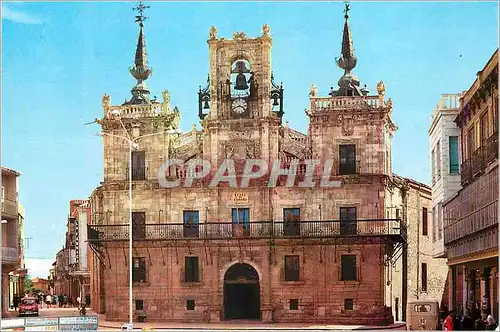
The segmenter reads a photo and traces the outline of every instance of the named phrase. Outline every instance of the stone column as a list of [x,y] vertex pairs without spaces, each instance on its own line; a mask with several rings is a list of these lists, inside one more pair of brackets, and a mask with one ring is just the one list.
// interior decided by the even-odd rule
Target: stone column
[[481,311],[482,313],[486,313],[490,308],[490,303],[489,299],[490,291],[490,273],[491,269],[489,268],[484,268],[482,272],[481,281]]
[[2,311],[2,317],[6,317],[8,314],[9,293],[9,276],[7,272],[2,272],[1,290],[2,294],[2,303],[1,307]]
[[468,288],[469,278],[467,269],[465,265],[463,265],[462,268],[463,281],[462,284],[462,295],[463,311],[465,316],[467,314],[469,310],[468,305],[468,294],[469,286]]

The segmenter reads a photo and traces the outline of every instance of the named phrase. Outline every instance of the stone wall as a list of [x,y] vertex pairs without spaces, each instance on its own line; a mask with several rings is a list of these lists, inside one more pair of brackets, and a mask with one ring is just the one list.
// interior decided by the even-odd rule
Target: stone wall
[[[213,243],[209,247],[192,242],[188,248],[185,243],[161,248],[159,242],[147,247],[140,245],[136,246],[134,257],[145,257],[147,268],[147,281],[142,284],[134,284],[134,300],[143,300],[144,308],[149,320],[165,320],[189,322],[194,321],[217,321],[224,317],[223,289],[224,274],[231,265],[240,262],[246,263],[255,268],[259,275],[260,299],[263,317],[269,310],[275,322],[326,322],[346,323],[351,322],[354,316],[359,324],[369,324],[380,323],[385,319],[383,294],[381,287],[381,281],[383,268],[380,264],[383,250],[379,245],[371,245],[370,250],[360,245],[345,246],[325,245],[292,246],[278,243],[274,248],[263,240],[239,247],[234,243],[225,242]],[[108,299],[114,299],[106,303],[106,320],[124,320],[128,312],[128,248],[124,247],[110,246],[108,252],[111,258],[111,266],[107,265],[105,283]],[[340,254],[356,254],[359,281],[340,281]],[[184,260],[185,256],[198,256],[200,264],[200,283],[184,283]],[[284,254],[300,256],[300,281],[284,281]],[[354,310],[344,310],[344,301],[347,297],[354,300]],[[299,299],[299,310],[289,310],[289,299]],[[195,301],[195,310],[186,310],[187,299]]]

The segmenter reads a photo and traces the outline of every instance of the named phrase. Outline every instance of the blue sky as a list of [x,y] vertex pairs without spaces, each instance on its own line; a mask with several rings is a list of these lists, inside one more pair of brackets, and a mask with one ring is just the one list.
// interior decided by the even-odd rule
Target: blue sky
[[[104,93],[110,94],[112,104],[120,104],[128,97],[135,82],[128,72],[133,60],[138,30],[134,21],[133,2],[3,3],[2,9],[2,165],[20,171],[20,199],[26,210],[26,237],[33,237],[25,255],[34,261],[45,258],[48,266],[62,247],[70,199],[87,198],[102,179],[102,148],[97,126],[83,126],[102,114],[101,99]],[[393,139],[393,168],[396,173],[426,183],[430,183],[428,140],[430,117],[441,93],[457,93],[470,87],[477,73],[485,64],[498,46],[498,4],[494,2],[452,2],[372,3],[352,2],[350,22],[358,64],[354,72],[372,92],[376,92],[376,82],[385,81],[387,95],[394,103],[394,119],[399,128]],[[320,95],[326,95],[342,74],[334,60],[340,53],[344,6],[342,2],[205,3],[151,2],[145,28],[147,51],[154,76],[147,81],[153,95],[160,97],[164,88],[170,91],[173,105],[179,106],[182,116],[182,129],[187,130],[197,121],[197,88],[205,83],[208,70],[208,47],[206,43],[210,26],[216,25],[219,37],[230,38],[235,31],[244,31],[249,37],[260,36],[263,23],[270,24],[273,41],[273,70],[277,81],[283,81],[285,90],[285,119],[296,129],[306,132],[308,122],[303,110],[308,107],[309,86],[316,83]],[[33,263],[32,274],[46,276],[49,271]]]

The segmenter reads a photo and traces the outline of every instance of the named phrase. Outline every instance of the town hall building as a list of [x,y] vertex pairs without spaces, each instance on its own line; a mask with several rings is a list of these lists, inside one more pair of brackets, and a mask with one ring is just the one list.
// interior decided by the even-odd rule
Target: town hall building
[[[96,120],[102,127],[104,152],[104,179],[90,197],[91,212],[88,239],[92,254],[90,259],[92,308],[106,315],[107,320],[127,320],[129,310],[129,219],[132,223],[133,257],[133,318],[145,317],[150,321],[205,322],[239,319],[255,319],[264,322],[324,322],[342,324],[384,325],[393,322],[392,299],[387,298],[388,270],[406,254],[406,209],[393,209],[392,196],[398,196],[398,202],[404,202],[409,188],[406,180],[392,175],[392,135],[397,128],[392,118],[393,106],[390,99],[386,100],[384,83],[379,82],[376,94],[370,94],[353,73],[356,63],[349,25],[349,9],[346,5],[341,55],[337,62],[344,73],[328,96],[319,96],[315,85],[309,92],[309,127],[306,135],[285,124],[286,98],[283,86],[275,83],[271,62],[272,40],[269,25],[263,25],[261,36],[253,38],[239,31],[229,39],[218,37],[216,27],[211,28],[208,41],[209,69],[207,85],[199,88],[199,116],[202,128],[179,134],[180,110],[171,107],[168,90],[163,93],[163,100],[152,99],[146,81],[151,72],[147,62],[142,11],[138,19],[140,27],[134,67],[130,71],[137,81],[129,101],[114,106],[109,95],[103,97],[104,118]],[[165,161],[174,159],[185,161],[205,159],[216,169],[226,158],[234,161],[237,182],[241,183],[245,160],[260,159],[271,164],[278,159],[282,168],[298,170],[291,187],[287,176],[280,176],[275,186],[269,186],[266,178],[250,179],[248,187],[234,187],[222,182],[215,187],[209,186],[209,179],[192,179],[186,165],[173,165],[160,175],[171,181],[179,180],[180,186],[168,189],[160,185],[158,173]],[[322,187],[319,180],[321,174],[308,168],[313,160],[333,160],[329,181],[338,185]],[[308,174],[317,184],[313,189],[297,186]],[[407,297],[403,290],[399,308],[403,312]],[[129,211],[129,183],[132,187],[132,207]]]

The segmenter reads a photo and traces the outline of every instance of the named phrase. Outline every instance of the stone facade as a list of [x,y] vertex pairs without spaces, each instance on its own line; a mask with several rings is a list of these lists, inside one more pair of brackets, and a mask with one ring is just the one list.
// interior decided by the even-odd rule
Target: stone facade
[[443,299],[448,270],[445,259],[433,258],[432,253],[433,244],[432,239],[431,191],[429,186],[410,179],[393,176],[391,188],[387,197],[385,210],[387,218],[401,218],[406,225],[407,239],[407,248],[400,248],[393,258],[390,267],[387,271],[386,280],[387,287],[386,292],[386,305],[392,307],[394,318],[398,320],[406,320],[405,304],[410,301],[422,299],[436,300],[441,303]]
[[[113,107],[107,94],[103,99],[104,117],[97,120],[103,131],[104,157],[104,182],[94,190],[90,199],[92,220],[89,230],[92,308],[106,315],[107,320],[126,320],[129,307],[129,276],[130,260],[128,244],[130,219],[133,231],[133,290],[134,320],[145,315],[148,320],[191,321],[217,321],[234,318],[255,318],[267,322],[315,322],[373,324],[387,324],[393,320],[391,310],[386,304],[386,278],[389,262],[405,240],[405,226],[400,219],[386,217],[387,199],[393,178],[391,167],[391,139],[396,127],[392,120],[392,101],[384,99],[385,87],[381,81],[377,87],[378,95],[369,96],[350,71],[354,66],[353,53],[343,48],[340,66],[347,71],[339,82],[340,88],[327,97],[318,97],[314,86],[310,93],[310,107],[306,112],[310,120],[308,135],[302,134],[283,123],[283,88],[274,84],[271,65],[271,39],[268,26],[264,25],[261,37],[249,38],[243,33],[235,33],[232,39],[218,38],[213,27],[208,41],[210,66],[208,86],[200,92],[200,114],[202,129],[180,134],[171,133],[179,127],[180,111],[170,109],[168,92],[164,93],[162,102],[148,100],[144,82],[139,80],[131,101]],[[293,187],[284,187],[286,177],[279,178],[277,186],[269,186],[266,179],[252,179],[248,188],[233,188],[224,183],[210,188],[208,179],[191,179],[185,165],[175,165],[166,169],[161,168],[163,161],[174,158],[184,161],[201,158],[210,162],[214,171],[226,157],[235,161],[237,183],[241,184],[241,173],[245,159],[259,158],[270,164],[279,159],[281,168],[289,168],[297,160],[299,173]],[[308,160],[333,161],[330,179],[339,182],[341,186],[304,188],[297,185],[305,177]],[[169,181],[180,181],[181,187],[163,188],[158,181],[164,174]],[[351,45],[346,39],[349,34],[346,14],[343,45]],[[142,55],[139,47],[135,67],[148,68],[146,63],[137,61]],[[311,178],[319,184],[320,176],[316,169]],[[132,209],[129,208],[129,179],[132,192]],[[237,88],[246,86],[248,94]],[[140,45],[143,38],[141,24]]]

